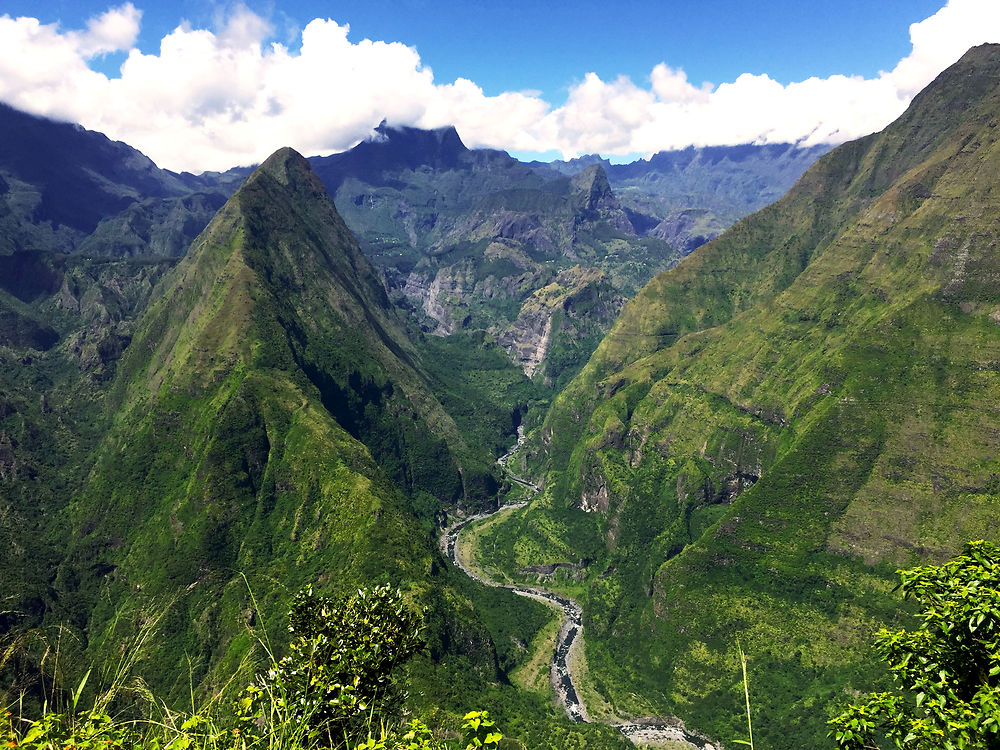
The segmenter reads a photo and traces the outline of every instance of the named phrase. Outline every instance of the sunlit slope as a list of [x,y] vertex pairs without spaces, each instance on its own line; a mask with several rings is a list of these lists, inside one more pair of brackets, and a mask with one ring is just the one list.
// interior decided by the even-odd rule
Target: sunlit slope
[[102,635],[117,607],[138,602],[173,603],[169,623],[149,659],[179,683],[187,684],[186,657],[191,657],[197,677],[242,650],[231,642],[252,618],[241,573],[248,575],[265,611],[279,618],[291,591],[310,580],[334,590],[350,590],[371,579],[425,580],[434,564],[433,540],[411,515],[404,489],[436,494],[444,504],[484,499],[491,478],[473,462],[454,424],[423,384],[418,362],[379,283],[306,161],[288,148],[273,155],[229,201],[170,275],[143,317],[120,366],[110,403],[120,411],[100,447],[86,488],[72,503],[73,526],[78,537],[59,576],[64,605],[73,606],[93,637]]
[[[897,564],[952,555],[967,538],[997,538],[1000,422],[1000,260],[994,243],[1000,224],[1000,144],[1000,46],[975,48],[927,88],[898,121],[881,133],[844,145],[816,163],[785,198],[741,223],[651,283],[626,307],[618,323],[550,411],[538,448],[547,465],[547,496],[521,525],[511,565],[574,553],[584,528],[598,528],[605,543],[589,589],[589,658],[613,701],[626,711],[676,711],[720,737],[737,736],[739,711],[734,638],[752,655],[760,723],[771,747],[811,747],[821,742],[827,705],[848,685],[866,688],[871,631],[896,611],[884,573]],[[581,520],[560,510],[566,503],[596,512]]]

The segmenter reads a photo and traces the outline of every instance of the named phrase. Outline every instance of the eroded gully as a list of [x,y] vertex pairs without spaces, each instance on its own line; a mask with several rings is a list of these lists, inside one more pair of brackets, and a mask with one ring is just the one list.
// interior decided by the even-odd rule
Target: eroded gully
[[[457,540],[463,529],[473,523],[487,519],[499,512],[524,507],[531,501],[501,505],[497,510],[466,517],[450,525],[440,537],[442,552],[469,577],[487,586],[507,588],[517,595],[553,604],[562,611],[564,619],[559,631],[556,646],[550,666],[550,680],[558,702],[572,721],[590,723],[591,719],[575,686],[570,663],[570,654],[573,647],[582,648],[578,641],[582,633],[582,608],[573,599],[538,587],[504,584],[485,578],[465,565],[457,553]],[[661,744],[667,742],[684,742],[700,750],[714,750],[714,746],[702,738],[688,733],[679,722],[666,724],[662,720],[648,719],[629,723],[615,724],[622,734],[637,744]],[[533,496],[540,490],[538,486],[512,474],[507,468],[507,463],[523,444],[525,438],[523,426],[518,429],[518,442],[498,461],[510,480],[531,490]]]

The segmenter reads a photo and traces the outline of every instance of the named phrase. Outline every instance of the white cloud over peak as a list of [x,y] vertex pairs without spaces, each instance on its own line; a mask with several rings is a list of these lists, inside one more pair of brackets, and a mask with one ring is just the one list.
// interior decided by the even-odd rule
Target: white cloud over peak
[[[211,31],[182,23],[162,39],[158,53],[148,55],[135,48],[142,13],[130,2],[90,19],[84,30],[67,30],[29,18],[0,17],[0,100],[31,112],[78,122],[135,146],[166,168],[197,171],[258,162],[279,146],[290,145],[309,155],[346,149],[369,134],[384,117],[392,124],[432,127],[454,124],[467,144],[523,151],[559,150],[565,155],[646,153],[685,146],[779,141],[838,142],[879,130],[900,114],[913,96],[972,45],[1000,39],[1000,4],[994,0],[951,0],[934,15],[910,27],[912,51],[891,70],[872,78],[836,75],[783,85],[767,76],[746,74],[717,86],[690,84],[684,71],[660,62],[641,86],[624,76],[608,81],[586,72],[561,106],[554,107],[535,92],[510,92],[488,97],[475,82],[462,78],[439,84],[414,48],[395,42],[349,39],[349,26],[317,18],[302,28],[298,49],[271,41],[274,29],[268,20],[239,5]],[[108,77],[87,66],[96,55],[128,51],[118,76]]]

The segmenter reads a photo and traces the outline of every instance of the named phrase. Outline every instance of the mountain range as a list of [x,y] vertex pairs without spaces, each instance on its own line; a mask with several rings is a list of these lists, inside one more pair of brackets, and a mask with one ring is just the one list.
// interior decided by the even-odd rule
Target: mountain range
[[[428,651],[409,676],[418,709],[456,711],[469,696],[491,697],[543,747],[569,731],[545,701],[510,684],[550,625],[544,606],[472,584],[443,559],[433,535],[454,518],[494,508],[510,485],[494,461],[525,427],[528,441],[509,465],[544,488],[529,504],[493,524],[478,563],[510,580],[531,581],[540,568],[574,572],[549,582],[583,603],[590,712],[605,719],[673,715],[722,742],[741,735],[744,697],[735,642],[749,655],[757,736],[774,748],[821,747],[828,714],[852,695],[887,683],[868,650],[875,629],[908,621],[892,589],[892,568],[950,557],[970,538],[998,539],[996,403],[1000,394],[1000,292],[996,253],[1000,46],[984,44],[944,72],[884,131],[838,147],[746,146],[663,153],[627,166],[592,158],[544,165],[521,163],[503,152],[466,149],[455,129],[382,128],[347,153],[307,159],[286,147],[258,167],[194,176],[161,170],[135,150],[95,133],[0,108],[0,371],[0,633],[64,624],[78,634],[82,659],[108,655],[139,622],[159,623],[143,676],[169,699],[221,686],[247,652],[259,601],[271,632],[291,591],[308,581],[333,594],[367,583],[392,582],[428,614]],[[622,738],[597,725],[574,729],[590,746],[619,747]]]

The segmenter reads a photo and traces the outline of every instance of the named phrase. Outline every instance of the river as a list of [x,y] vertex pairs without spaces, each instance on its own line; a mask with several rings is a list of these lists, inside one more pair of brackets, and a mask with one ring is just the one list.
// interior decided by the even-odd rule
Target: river
[[[525,507],[530,501],[501,505],[497,510],[466,517],[450,525],[440,537],[442,552],[469,577],[487,586],[507,588],[518,595],[552,604],[562,611],[564,619],[559,631],[555,650],[550,666],[550,680],[557,699],[569,718],[577,722],[590,722],[591,719],[574,683],[570,661],[570,654],[574,647],[583,648],[579,642],[583,629],[581,606],[573,599],[539,587],[501,584],[483,577],[464,564],[457,554],[457,541],[462,530],[472,523],[484,520],[502,511]],[[652,718],[628,723],[615,724],[622,733],[636,744],[651,745],[682,742],[697,750],[715,750],[714,746],[703,738],[688,733],[678,721],[668,723]],[[510,480],[532,490],[532,498],[541,490],[538,486],[512,474],[507,467],[509,460],[521,447],[525,440],[523,425],[518,428],[518,442],[498,461]]]

